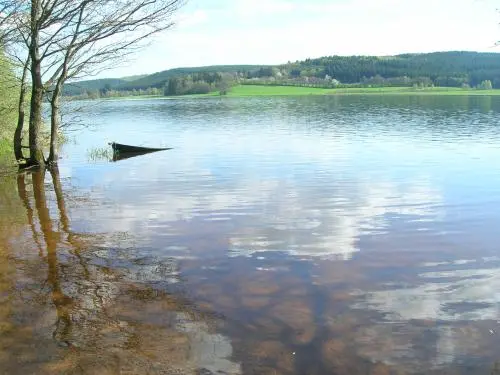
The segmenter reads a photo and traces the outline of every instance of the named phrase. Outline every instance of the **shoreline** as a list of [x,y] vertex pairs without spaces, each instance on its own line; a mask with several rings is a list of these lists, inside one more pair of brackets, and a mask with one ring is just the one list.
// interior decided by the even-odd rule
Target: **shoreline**
[[285,86],[251,85],[240,85],[234,87],[225,95],[221,95],[217,92],[213,92],[206,94],[202,94],[171,96],[158,95],[132,96],[115,97],[92,99],[74,99],[71,101],[96,101],[100,100],[105,101],[128,100],[158,100],[162,99],[166,100],[185,99],[212,98],[218,97],[223,98],[262,97],[295,96],[339,96],[360,95],[403,96],[479,96],[483,97],[488,96],[500,96],[500,89],[486,90],[467,89],[443,87],[438,87],[422,89],[417,89],[406,87],[361,88],[332,88],[334,89]]

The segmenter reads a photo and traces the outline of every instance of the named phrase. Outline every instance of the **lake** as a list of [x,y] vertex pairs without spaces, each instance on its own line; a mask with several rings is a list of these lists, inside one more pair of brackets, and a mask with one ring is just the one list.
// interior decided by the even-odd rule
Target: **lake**
[[[380,96],[278,97],[80,102],[73,130],[62,150],[58,172],[2,175],[0,183],[0,372],[8,374],[457,374],[500,374],[500,97]],[[92,156],[92,150],[114,142],[174,149],[113,162]]]

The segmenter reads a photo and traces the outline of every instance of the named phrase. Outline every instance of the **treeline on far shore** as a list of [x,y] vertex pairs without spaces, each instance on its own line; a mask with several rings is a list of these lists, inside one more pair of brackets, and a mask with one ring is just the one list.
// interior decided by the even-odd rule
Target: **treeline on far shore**
[[[229,93],[233,87],[238,85],[249,86],[270,86],[299,87],[325,89],[390,88],[412,88],[415,90],[422,90],[431,89],[435,87],[448,87],[446,86],[435,86],[433,82],[424,78],[420,79],[410,79],[407,77],[388,79],[381,77],[374,77],[359,83],[345,84],[335,80],[327,79],[304,79],[300,78],[292,79],[274,79],[270,78],[258,79],[240,79],[224,80],[213,82],[209,82],[202,80],[193,80],[192,76],[171,78],[167,83],[164,88],[150,88],[144,89],[122,90],[107,89],[88,91],[79,95],[67,98],[74,100],[86,100],[114,98],[149,96],[165,96],[170,97],[188,95],[204,95],[212,93],[223,96]],[[475,87],[464,84],[460,88],[468,91],[473,90],[493,90],[491,80],[485,80]]]
[[120,90],[110,89],[92,90],[88,90],[78,95],[66,95],[66,98],[72,100],[92,100],[104,98],[118,98],[122,97],[145,96],[158,96],[163,95],[163,90],[156,88],[150,88],[146,89]]
[[261,85],[329,88],[412,87],[417,88],[444,87],[478,90],[500,89],[500,53],[452,52],[440,52],[427,54],[411,54],[381,57],[367,56],[334,56],[287,63],[282,65],[270,66],[235,65],[172,69],[144,76],[87,81],[74,83],[65,88],[65,95],[82,98],[112,97],[144,95],[162,95],[171,96],[219,93],[223,95],[236,85]]

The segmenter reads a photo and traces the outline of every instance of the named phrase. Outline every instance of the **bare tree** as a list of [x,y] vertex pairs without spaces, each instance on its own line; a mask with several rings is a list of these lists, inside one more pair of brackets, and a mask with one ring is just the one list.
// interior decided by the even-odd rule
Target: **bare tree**
[[18,14],[22,11],[23,1],[19,0],[0,0],[0,47],[2,47],[13,37],[16,32],[15,24],[15,20]]
[[18,106],[18,121],[13,140],[15,157],[19,161],[24,160],[22,149],[22,143],[25,113],[25,104],[28,87],[27,77],[29,72],[29,66],[30,62],[29,57],[19,57],[27,53],[20,50],[24,49],[17,48],[20,46],[26,47],[28,42],[29,33],[28,22],[29,18],[26,12],[28,4],[26,0],[0,0],[0,46],[7,55],[11,63],[15,66],[19,66],[22,71],[20,81],[18,84],[20,90]]
[[[46,161],[44,157],[40,141],[40,132],[42,124],[42,106],[46,94],[51,106],[51,134],[50,151],[47,163],[57,163],[57,146],[58,134],[61,124],[61,112],[60,105],[64,84],[69,80],[96,73],[115,66],[147,43],[150,37],[173,26],[173,17],[178,9],[184,4],[185,0],[10,0],[4,1],[0,0],[0,10],[5,2],[15,3],[15,7],[10,7],[17,15],[5,15],[5,24],[15,25],[18,45],[24,46],[27,56],[22,74],[30,73],[31,85],[29,132],[30,164],[44,166]],[[22,134],[22,125],[20,121],[15,137],[16,151],[16,158],[22,157],[20,150],[20,134]],[[26,91],[21,90],[19,113],[21,117],[21,102]]]
[[29,55],[23,65],[21,78],[20,83],[20,87],[18,103],[18,118],[17,125],[15,130],[13,142],[14,146],[14,151],[15,157],[18,162],[23,162],[25,159],[22,149],[23,133],[24,129],[25,115],[26,97],[28,89],[28,85],[27,78],[29,71],[30,60]]
[[[64,84],[69,79],[76,78],[82,75],[94,74],[98,71],[106,69],[142,47],[149,37],[173,26],[173,15],[185,1],[181,0],[87,0],[76,2],[69,0],[63,0],[62,3],[66,3],[65,9],[69,9],[69,3],[75,3],[74,10],[69,12],[65,23],[54,33],[56,37],[50,40],[45,56],[50,57],[54,56],[59,63],[56,67],[49,81],[52,86],[50,99],[51,107],[51,142],[48,162],[57,163],[57,135],[61,124],[60,101]],[[53,43],[56,38],[58,43]]]

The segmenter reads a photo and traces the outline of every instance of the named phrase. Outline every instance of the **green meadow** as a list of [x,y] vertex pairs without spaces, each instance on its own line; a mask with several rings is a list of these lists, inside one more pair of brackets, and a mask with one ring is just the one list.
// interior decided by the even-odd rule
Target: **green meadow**
[[[305,87],[285,86],[254,85],[238,85],[231,88],[224,97],[290,96],[327,95],[429,95],[452,96],[500,96],[500,89],[487,90],[467,89],[444,87],[435,87],[422,89],[418,89],[410,87],[392,87],[370,88],[342,88],[332,89]],[[206,94],[187,95],[173,96],[157,96],[151,95],[118,97],[104,98],[100,100],[138,100],[161,99],[183,99],[218,97],[220,96],[219,92],[213,92]]]
[[[494,90],[481,90],[443,87],[436,87],[421,89],[417,89],[409,87],[393,87],[371,88],[345,88],[331,89],[304,87],[284,86],[250,85],[239,85],[234,87],[224,96],[231,97],[277,96],[296,96],[319,95],[453,95],[458,96],[462,95],[477,96],[495,96],[500,95],[500,89]],[[185,98],[210,97],[219,96],[219,92],[213,92],[208,94],[196,95],[177,96],[172,98],[178,98],[187,97]]]
[[[289,96],[312,95],[329,95],[384,94],[411,95],[468,95],[500,95],[500,90],[481,90],[441,87],[418,89],[406,87],[359,88],[347,88],[329,89],[302,87],[284,86],[265,86],[242,85],[233,87],[227,96],[243,97],[244,96]],[[212,93],[209,95],[217,95],[217,93]]]

